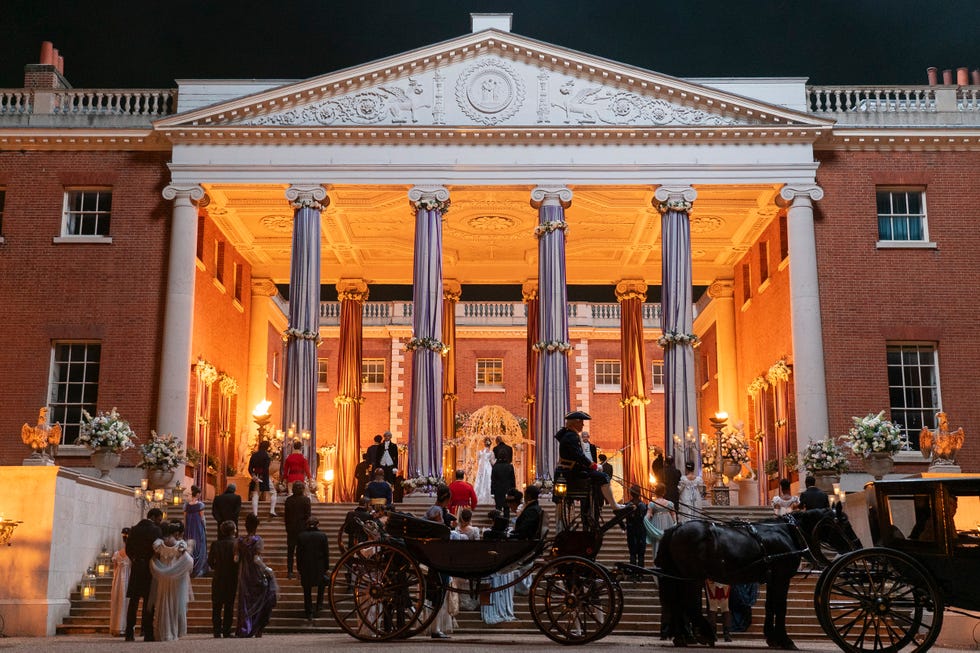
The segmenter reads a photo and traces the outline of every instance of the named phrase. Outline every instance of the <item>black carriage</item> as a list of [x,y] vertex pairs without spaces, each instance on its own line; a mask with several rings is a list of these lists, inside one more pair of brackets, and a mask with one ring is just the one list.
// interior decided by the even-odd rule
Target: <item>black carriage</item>
[[869,518],[867,535],[875,546],[848,553],[836,559],[821,575],[815,589],[815,605],[818,618],[824,631],[844,651],[916,652],[929,650],[939,636],[946,608],[980,611],[980,477],[928,477],[874,482],[867,489]]
[[[622,515],[603,524],[589,493],[565,492],[564,485],[555,491],[559,532],[552,538],[544,525],[536,540],[451,540],[448,527],[398,512],[391,512],[384,527],[366,523],[366,541],[346,548],[332,572],[329,593],[330,607],[339,626],[350,635],[363,641],[381,641],[411,637],[430,627],[448,592],[466,592],[474,595],[503,590],[530,579],[528,598],[531,615],[540,631],[554,641],[564,644],[582,644],[600,639],[613,630],[623,613],[623,596],[617,576],[595,561],[604,532],[621,521]],[[508,582],[495,586],[487,580],[491,575],[512,572]],[[463,587],[447,582],[450,577],[463,580]],[[579,500],[586,505],[580,509],[574,501]]]

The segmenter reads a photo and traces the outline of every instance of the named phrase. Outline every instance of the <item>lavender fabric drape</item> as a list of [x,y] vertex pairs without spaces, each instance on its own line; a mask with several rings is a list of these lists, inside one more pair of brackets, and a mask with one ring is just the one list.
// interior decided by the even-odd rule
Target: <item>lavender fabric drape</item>
[[338,357],[338,392],[334,401],[337,408],[337,447],[334,492],[336,501],[346,502],[358,500],[355,469],[360,460],[360,410],[362,402],[362,327],[363,305],[369,295],[366,288],[362,291],[346,289],[338,293],[341,307],[340,322],[340,339]]
[[[525,401],[528,405],[528,426],[527,439],[533,452],[537,448],[539,439],[536,424],[535,412],[536,402],[535,398],[538,375],[538,364],[539,354],[533,346],[537,341],[539,328],[539,301],[537,288],[524,288],[523,297],[526,307],[527,316],[526,373],[526,390]],[[536,478],[536,464],[530,464],[532,460],[536,461],[536,453],[535,458],[525,455],[525,484],[533,483]]]
[[[539,354],[535,409],[535,429],[538,436],[535,459],[537,478],[549,478],[553,476],[557,458],[557,443],[552,436],[564,425],[564,416],[569,412],[570,394],[567,352],[561,350],[544,348]],[[561,228],[543,232],[539,239],[539,342],[568,344],[568,327],[565,248],[565,231]],[[539,208],[539,223],[543,225],[556,222],[564,222],[564,209],[560,203],[546,203]]]
[[[663,259],[662,268],[662,302],[663,330],[666,337],[672,334],[688,335],[693,333],[692,284],[689,208],[676,208],[671,206],[663,213],[662,222]],[[665,449],[674,454],[675,442],[673,438],[675,434],[683,439],[690,426],[698,434],[696,408],[693,343],[685,341],[676,341],[665,346],[664,357],[665,409]],[[674,464],[683,467],[683,451],[677,451]],[[700,474],[700,458],[695,463]]]
[[319,320],[321,243],[320,238],[320,203],[305,199],[294,204],[294,217],[290,280],[290,289],[284,384],[283,429],[295,423],[297,432],[308,430],[311,436],[304,454],[309,462],[311,469],[316,470],[316,409],[318,324]]
[[[419,476],[442,476],[442,422],[441,417],[442,353],[424,345],[414,349],[412,366],[413,380],[412,385],[407,478]],[[419,341],[442,342],[442,210],[437,208],[429,209],[421,205],[416,210],[416,221],[413,284],[413,337]]]
[[649,462],[646,423],[646,406],[649,402],[645,393],[645,355],[643,338],[642,305],[646,298],[641,289],[645,290],[646,283],[635,287],[617,288],[617,297],[621,303],[621,352],[622,374],[621,393],[623,408],[623,443],[624,451],[623,468],[624,484],[627,488],[634,484],[644,487],[648,486]]

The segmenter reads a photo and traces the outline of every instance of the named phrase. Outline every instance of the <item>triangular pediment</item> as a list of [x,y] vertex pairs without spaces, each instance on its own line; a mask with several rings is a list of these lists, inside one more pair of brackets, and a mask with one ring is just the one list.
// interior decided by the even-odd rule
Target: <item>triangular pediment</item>
[[400,55],[173,116],[154,123],[159,130],[214,128],[359,128],[372,127],[507,128],[512,127],[585,128],[593,127],[636,128],[826,127],[830,122],[804,113],[735,95],[666,75],[635,68],[508,33],[487,30]]

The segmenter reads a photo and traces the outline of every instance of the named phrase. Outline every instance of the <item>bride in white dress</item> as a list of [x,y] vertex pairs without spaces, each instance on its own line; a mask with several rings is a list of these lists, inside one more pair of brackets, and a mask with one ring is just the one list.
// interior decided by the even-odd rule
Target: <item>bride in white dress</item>
[[154,633],[157,641],[175,640],[187,634],[187,619],[188,603],[191,597],[190,573],[194,565],[187,542],[182,539],[183,531],[182,523],[171,523],[164,534],[164,539],[155,540],[153,547],[156,554],[150,564],[153,581],[152,598],[154,610]]
[[485,448],[477,453],[478,463],[476,477],[474,484],[474,489],[476,493],[479,504],[493,504],[494,502],[491,492],[491,469],[495,461],[493,453],[491,449],[492,442],[490,438],[485,438],[484,441]]

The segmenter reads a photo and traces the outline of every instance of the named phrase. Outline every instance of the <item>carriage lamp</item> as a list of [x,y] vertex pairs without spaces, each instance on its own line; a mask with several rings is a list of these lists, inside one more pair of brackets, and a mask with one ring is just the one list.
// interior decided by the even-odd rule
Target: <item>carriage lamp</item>
[[557,500],[565,497],[567,490],[567,481],[563,470],[561,469],[556,470],[553,489],[553,495]]
[[95,571],[92,567],[89,566],[81,584],[81,599],[87,601],[94,600],[95,598],[96,579],[97,579]]
[[712,503],[717,506],[722,505],[730,505],[730,499],[729,488],[724,482],[722,474],[722,443],[723,431],[728,419],[728,413],[721,411],[708,418],[715,430],[716,442],[716,448],[714,465],[715,481],[712,491]]
[[107,549],[103,547],[97,558],[96,569],[96,573],[98,577],[105,577],[109,573],[111,562],[111,556]]

